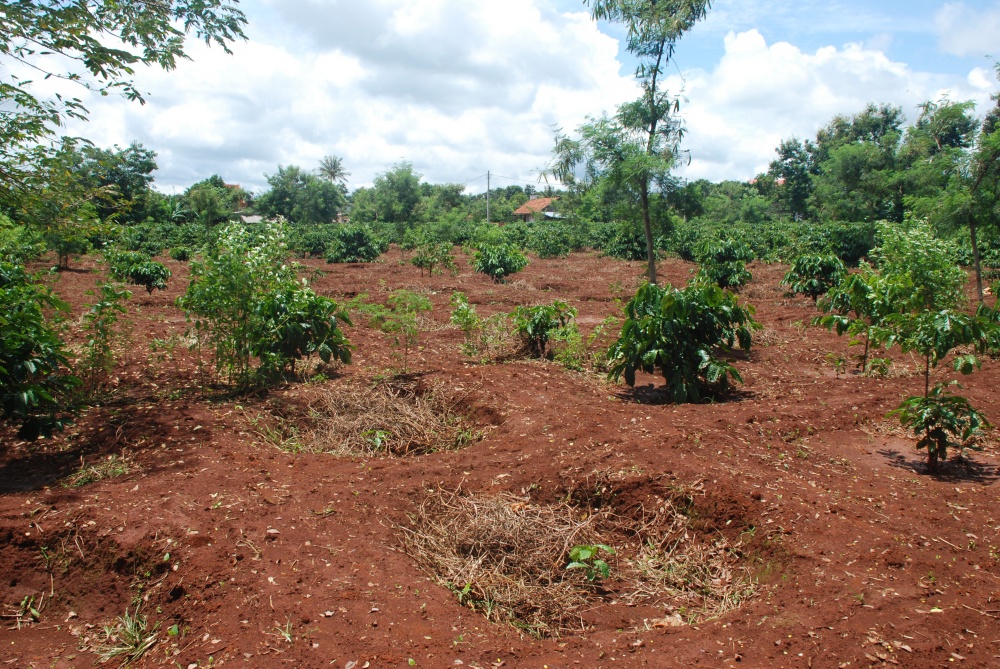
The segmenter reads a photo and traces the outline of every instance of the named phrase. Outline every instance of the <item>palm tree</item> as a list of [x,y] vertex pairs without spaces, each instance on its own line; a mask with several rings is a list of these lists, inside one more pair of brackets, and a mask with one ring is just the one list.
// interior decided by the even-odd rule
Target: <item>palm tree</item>
[[345,169],[342,159],[337,156],[325,156],[320,162],[320,166],[318,170],[320,177],[325,179],[332,183],[346,186],[347,178],[352,174]]

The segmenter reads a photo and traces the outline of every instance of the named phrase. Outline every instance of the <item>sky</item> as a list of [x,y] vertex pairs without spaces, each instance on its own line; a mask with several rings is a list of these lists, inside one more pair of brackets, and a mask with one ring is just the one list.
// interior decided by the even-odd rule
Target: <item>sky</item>
[[[430,183],[465,183],[469,192],[482,192],[489,170],[492,187],[535,183],[551,156],[555,129],[571,133],[584,120],[639,96],[620,26],[592,21],[582,0],[242,0],[248,40],[232,46],[233,55],[192,41],[187,48],[191,59],[172,71],[141,69],[135,78],[148,100],[144,106],[114,97],[83,99],[91,111],[90,122],[65,129],[107,147],[138,141],[157,152],[156,188],[171,194],[213,174],[260,193],[279,164],[314,169],[324,155],[340,156],[350,172],[349,188],[370,185],[378,174],[405,160]],[[715,0],[707,17],[679,42],[666,87],[681,97],[690,161],[676,170],[682,177],[747,180],[766,170],[781,139],[810,138],[837,114],[854,115],[870,102],[898,104],[912,122],[920,102],[941,97],[976,101],[980,115],[991,105],[990,94],[1000,89],[990,57],[1000,58],[1000,0]]]

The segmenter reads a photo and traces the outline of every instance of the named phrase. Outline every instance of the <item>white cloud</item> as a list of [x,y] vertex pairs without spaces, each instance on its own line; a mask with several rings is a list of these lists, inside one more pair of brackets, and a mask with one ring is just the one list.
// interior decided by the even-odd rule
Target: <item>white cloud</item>
[[[461,182],[489,171],[514,177],[530,176],[550,159],[553,125],[572,131],[586,116],[609,111],[638,93],[627,67],[623,73],[616,40],[600,32],[585,12],[565,11],[563,0],[507,0],[503,4],[452,0],[260,0],[248,3],[250,41],[234,45],[234,56],[192,42],[190,62],[182,62],[176,71],[145,70],[139,74],[139,88],[150,93],[147,106],[128,104],[118,98],[90,98],[91,123],[69,128],[105,147],[137,140],[159,153],[158,187],[181,189],[214,173],[249,187],[264,188],[264,173],[274,173],[279,163],[313,168],[324,154],[341,155],[352,174],[352,186],[364,185],[397,161],[410,159],[429,182]],[[726,35],[725,53],[713,67],[670,78],[669,87],[690,99],[683,109],[689,131],[685,144],[694,160],[682,173],[692,178],[746,179],[765,169],[782,137],[810,137],[836,114],[858,112],[868,101],[898,104],[911,116],[918,102],[949,92],[953,98],[987,103],[993,75],[982,66],[961,77],[923,73],[889,58],[877,47],[889,43],[888,35],[877,35],[868,42],[807,52],[785,41],[768,44],[757,29]],[[756,0],[757,9],[781,6],[774,0]],[[740,4],[727,0],[720,7],[738,8]]]
[[183,187],[216,171],[228,180],[259,188],[280,162],[312,169],[323,155],[342,155],[356,185],[367,183],[397,160],[411,160],[430,182],[463,181],[490,170],[511,176],[529,175],[547,162],[552,144],[552,125],[575,127],[586,114],[610,108],[635,94],[634,81],[619,75],[616,41],[601,33],[585,13],[560,13],[547,8],[542,0],[509,0],[505,3],[471,3],[464,0],[310,0],[294,3],[283,1],[269,3],[276,20],[270,25],[253,25],[250,41],[234,46],[235,56],[192,43],[192,59],[173,72],[145,71],[140,76],[140,89],[152,92],[144,108],[110,99],[91,101],[92,123],[77,130],[102,145],[138,140],[159,153],[158,187]]
[[991,7],[987,8],[972,9],[962,2],[952,2],[944,5],[937,14],[935,23],[937,28],[940,47],[944,52],[958,56],[973,56],[978,57],[989,56],[1000,57],[1000,2],[993,2]]
[[[973,74],[966,80],[913,71],[908,65],[890,60],[882,51],[850,44],[842,48],[824,47],[811,54],[783,41],[769,45],[757,30],[743,32],[725,37],[725,54],[712,72],[688,72],[685,95],[690,101],[682,111],[689,129],[685,144],[692,152],[692,164],[681,171],[690,178],[747,179],[765,170],[782,138],[810,138],[835,115],[857,113],[869,102],[897,104],[912,118],[918,102],[946,95],[955,100],[973,99],[983,106],[989,102],[989,88],[980,85],[983,73]],[[677,89],[683,84],[677,76],[669,84]]]

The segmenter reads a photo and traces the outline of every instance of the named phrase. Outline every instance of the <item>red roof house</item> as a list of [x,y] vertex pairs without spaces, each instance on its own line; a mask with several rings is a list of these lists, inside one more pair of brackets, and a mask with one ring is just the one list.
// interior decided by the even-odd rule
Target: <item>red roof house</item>
[[514,219],[525,221],[531,220],[536,214],[543,213],[550,213],[553,211],[552,206],[555,201],[559,200],[558,196],[549,198],[537,198],[530,200],[513,212]]

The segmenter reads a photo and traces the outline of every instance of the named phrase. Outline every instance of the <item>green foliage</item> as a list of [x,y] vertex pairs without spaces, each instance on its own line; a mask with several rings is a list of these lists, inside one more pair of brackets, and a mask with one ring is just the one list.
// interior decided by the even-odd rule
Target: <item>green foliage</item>
[[915,222],[908,225],[881,224],[878,231],[882,239],[880,246],[872,253],[882,274],[893,279],[894,290],[900,311],[937,310],[953,308],[964,303],[964,288],[968,278],[957,262],[957,248],[945,240],[936,238],[929,226],[921,222]]
[[515,331],[522,341],[524,346],[532,357],[545,357],[549,338],[560,328],[565,328],[576,315],[576,309],[561,301],[555,301],[551,305],[525,306],[519,306],[511,313],[511,317]]
[[833,255],[801,255],[794,260],[789,270],[781,281],[781,285],[788,287],[791,295],[802,294],[810,297],[816,302],[820,296],[825,294],[832,288],[839,285],[845,278],[846,272],[843,261]]
[[44,238],[37,231],[24,226],[16,225],[6,216],[0,213],[0,262],[22,264],[40,257],[46,250]]
[[69,373],[67,353],[52,322],[46,318],[45,309],[68,311],[69,307],[35,278],[28,275],[21,266],[0,261],[0,417],[19,426],[19,437],[31,441],[63,428],[66,422],[68,394],[81,382]]
[[612,556],[616,554],[614,549],[609,546],[601,544],[593,545],[576,545],[569,552],[570,561],[565,570],[583,569],[588,581],[593,582],[598,578],[607,579],[610,575],[610,565],[600,556],[601,552]]
[[427,297],[408,290],[397,290],[389,295],[385,306],[375,303],[361,306],[359,310],[368,315],[370,325],[393,337],[393,345],[403,347],[402,374],[408,373],[408,353],[411,347],[417,346],[420,329],[417,318],[420,313],[432,311],[432,304]]
[[267,217],[281,217],[295,224],[310,226],[329,224],[335,220],[339,211],[346,204],[343,187],[330,180],[310,173],[294,165],[286,166],[279,165],[277,173],[266,178],[271,189],[256,199],[255,209]]
[[107,379],[115,364],[114,347],[120,336],[118,326],[119,318],[127,313],[124,303],[132,297],[131,292],[113,283],[98,283],[98,293],[88,293],[99,298],[84,315],[84,326],[87,336],[78,365],[77,372],[84,382],[83,388],[90,399],[95,399],[103,392]]
[[452,294],[450,302],[453,309],[450,320],[461,329],[464,335],[463,353],[471,357],[478,357],[484,361],[496,359],[502,356],[506,351],[506,343],[509,338],[510,324],[508,315],[501,312],[487,318],[480,317],[474,306],[470,304],[463,293],[457,291]]
[[191,262],[191,284],[178,302],[194,325],[199,346],[209,345],[214,351],[216,370],[224,375],[229,382],[243,388],[274,381],[282,370],[294,365],[295,360],[318,353],[324,361],[350,362],[349,345],[338,327],[338,320],[349,322],[333,301],[318,296],[296,277],[296,266],[287,263],[287,240],[285,227],[281,223],[266,222],[255,232],[237,224],[230,224],[223,229],[216,244],[201,261]]
[[105,253],[105,258],[109,263],[111,275],[116,279],[144,287],[150,295],[154,289],[165,290],[168,280],[172,275],[171,271],[161,263],[154,261],[146,254],[140,251],[119,251],[111,250]]
[[912,396],[907,399],[895,410],[888,415],[898,417],[903,427],[913,430],[915,436],[920,437],[917,443],[917,449],[927,449],[929,470],[935,471],[939,460],[946,460],[948,446],[963,449],[969,447],[975,448],[974,439],[989,424],[985,417],[972,407],[967,399],[947,393],[945,385],[939,384],[925,396]]
[[543,222],[535,225],[527,241],[527,247],[541,258],[545,259],[566,257],[573,248],[573,241],[568,227],[562,224],[553,222]]
[[190,260],[192,255],[191,249],[185,246],[176,246],[170,249],[169,255],[171,259],[181,262],[186,262]]
[[852,336],[851,345],[863,344],[865,348],[860,363],[862,370],[867,369],[868,354],[876,334],[875,328],[881,325],[884,318],[898,309],[893,296],[892,280],[879,274],[869,264],[863,264],[859,272],[847,275],[841,283],[830,290],[824,300],[819,301],[819,308],[827,314],[814,319],[813,324],[822,326],[834,331],[840,336],[846,333]]
[[295,362],[316,355],[326,364],[337,363],[349,364],[351,360],[350,346],[338,323],[352,324],[349,317],[333,299],[318,295],[304,284],[289,282],[266,294],[256,305],[254,317],[258,325],[257,335],[252,343],[251,352],[260,362],[257,376],[266,381],[280,380],[287,372],[295,374]]
[[596,240],[596,245],[604,256],[630,261],[646,260],[647,254],[645,237],[640,229],[626,225],[618,225],[616,226],[604,226],[604,230],[600,233]]
[[426,242],[416,247],[416,252],[410,263],[421,269],[421,277],[425,268],[429,276],[433,276],[436,270],[439,275],[442,271],[439,267],[447,268],[454,274],[458,272],[452,253],[453,247],[449,242],[435,243]]
[[717,357],[717,351],[728,352],[736,345],[748,351],[752,343],[751,329],[759,326],[753,319],[754,308],[740,306],[735,295],[712,284],[692,284],[680,290],[668,286],[663,288],[650,284],[640,288],[636,295],[626,306],[626,318],[619,338],[609,349],[608,358],[611,362],[609,377],[617,381],[623,376],[630,386],[635,384],[635,371],[640,370],[650,373],[660,370],[676,402],[697,402],[709,391],[722,391],[728,387],[729,379],[742,381],[738,371],[732,364]]
[[482,244],[474,254],[473,265],[476,272],[488,275],[496,282],[501,283],[509,276],[522,270],[528,263],[528,259],[515,247],[509,244],[501,243],[497,244]]
[[707,243],[701,249],[698,257],[701,267],[698,276],[699,281],[710,283],[725,289],[742,287],[752,280],[752,275],[746,268],[746,263],[754,259],[753,252],[749,246],[742,241],[731,239],[726,239]]
[[388,243],[378,238],[372,229],[366,226],[351,225],[353,226],[337,226],[332,237],[328,242],[326,259],[328,263],[356,263],[373,262],[388,249]]

